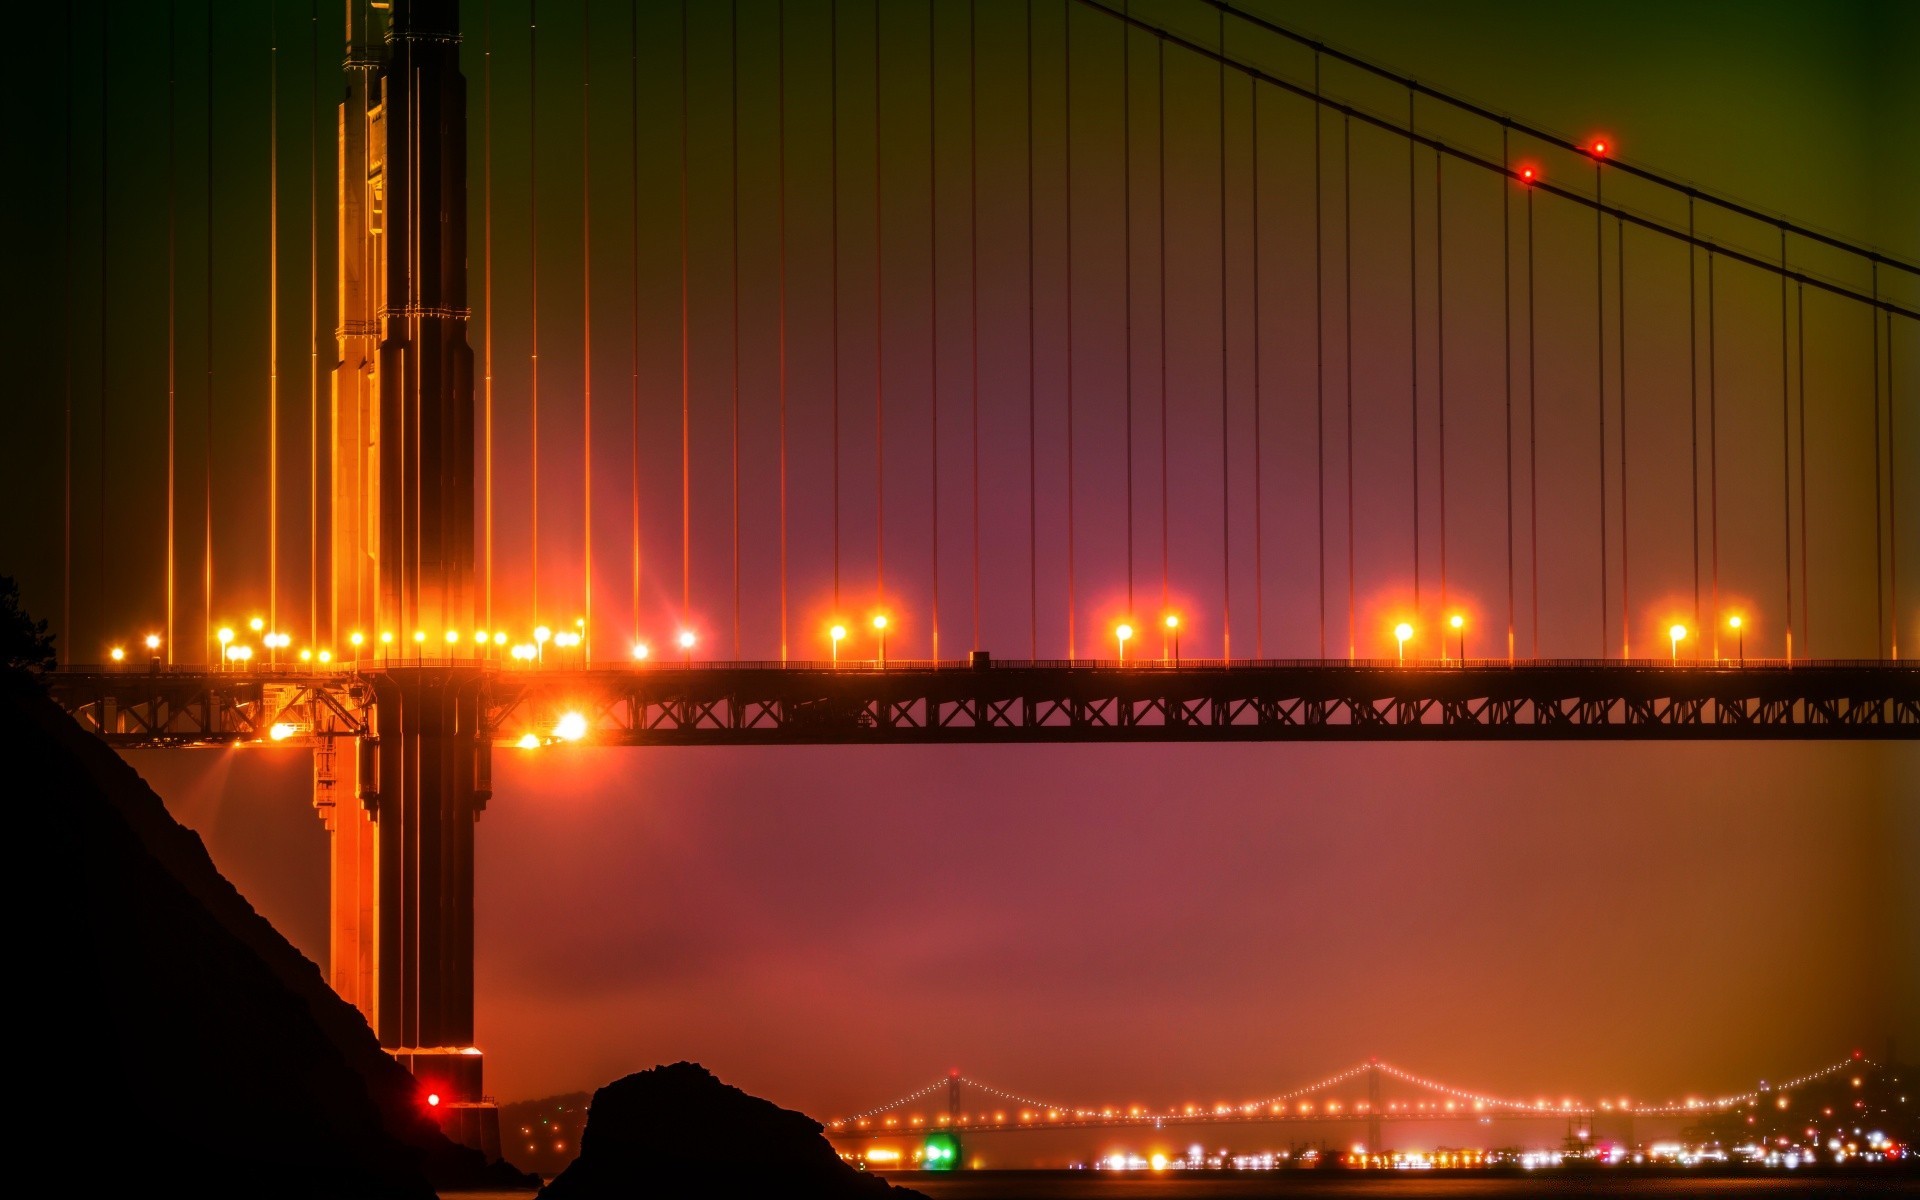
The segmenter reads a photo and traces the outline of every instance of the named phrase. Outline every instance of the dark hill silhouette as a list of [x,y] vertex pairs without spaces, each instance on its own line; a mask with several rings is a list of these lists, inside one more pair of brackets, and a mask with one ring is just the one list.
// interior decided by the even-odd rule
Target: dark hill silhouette
[[842,1161],[822,1134],[822,1126],[810,1118],[724,1084],[698,1064],[682,1062],[629,1075],[594,1093],[578,1158],[542,1192],[542,1200],[709,1196],[778,1197],[799,1200],[925,1200],[920,1194],[859,1171]]
[[19,1131],[36,1167],[57,1170],[62,1191],[108,1194],[120,1183],[132,1194],[235,1195],[290,1197],[428,1197],[436,1187],[531,1187],[535,1181],[448,1140],[427,1114],[412,1076],[382,1051],[359,1013],[332,993],[317,967],[281,936],[215,868],[197,835],[175,822],[135,771],[46,699],[32,671],[15,660],[0,666],[0,774],[16,825],[9,843],[16,883],[12,983],[16,1005],[14,1093],[30,1099],[31,1127]]

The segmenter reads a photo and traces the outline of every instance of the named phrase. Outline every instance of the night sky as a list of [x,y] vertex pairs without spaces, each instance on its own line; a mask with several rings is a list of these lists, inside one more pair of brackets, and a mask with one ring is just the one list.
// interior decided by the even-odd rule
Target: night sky
[[[1489,1091],[1659,1096],[1920,1044],[1920,754],[1910,745],[574,750],[495,754],[495,796],[479,829],[479,1039],[503,1099],[585,1088],[654,1062],[696,1057],[731,1081],[821,1117],[888,1099],[956,1065],[972,1076],[1073,1103],[1262,1096],[1374,1054]],[[950,657],[973,646],[967,9],[936,5],[931,111],[926,7],[881,6],[885,541],[877,549],[874,35],[871,5],[840,3],[840,605],[834,605],[826,4],[794,0],[786,9],[790,620],[778,620],[778,26],[772,4],[739,5],[740,578],[733,577],[733,31],[726,4],[694,4],[688,54],[692,580],[682,580],[679,471],[679,6],[542,5],[536,121],[524,7],[465,4],[476,355],[483,351],[483,134],[490,40],[495,401],[494,625],[561,624],[582,608],[582,44],[590,44],[594,630],[603,657],[638,637],[702,636],[702,658],[825,658],[828,620],[894,616],[890,655]],[[1035,15],[1035,546],[1028,579],[1025,6],[983,2],[977,13],[981,645],[1004,657],[1107,655],[1112,622],[1160,615],[1162,542],[1189,655],[1344,656],[1348,643],[1344,440],[1329,441],[1327,578],[1317,575],[1311,108],[1263,88],[1258,102],[1261,321],[1255,329],[1253,126],[1245,79],[1227,77],[1227,415],[1221,416],[1220,115],[1213,67],[1166,52],[1168,521],[1162,524],[1156,46],[1137,33],[1122,106],[1119,25],[1073,4],[1073,485],[1068,485],[1063,40],[1058,4]],[[61,621],[64,398],[73,395],[73,625],[78,661],[165,621],[168,131],[174,130],[180,658],[195,661],[202,608],[208,359],[207,11],[177,4],[170,111],[167,5],[108,5],[103,243],[101,9],[48,10],[54,48],[24,64],[48,117],[19,131],[33,186],[8,190],[16,230],[8,494],[0,566],[21,576],[27,607]],[[1899,4],[1259,4],[1259,12],[1400,72],[1837,236],[1920,259],[1920,15]],[[216,623],[274,607],[303,642],[338,644],[351,620],[309,604],[310,365],[323,415],[330,363],[335,5],[250,7],[213,25],[212,454]],[[1504,652],[1507,480],[1502,472],[1501,182],[1450,162],[1444,178],[1447,438],[1438,435],[1434,157],[1416,156],[1420,435],[1409,416],[1405,140],[1355,128],[1353,249],[1357,472],[1354,647],[1390,655],[1392,621],[1472,615],[1469,654]],[[1597,456],[1591,212],[1537,199],[1542,622],[1516,607],[1521,654],[1664,656],[1666,624],[1694,620],[1684,253],[1629,231],[1629,465],[1614,424]],[[1786,499],[1797,653],[1871,656],[1876,633],[1871,327],[1862,309],[1806,294],[1806,472],[1811,497]],[[1747,615],[1750,654],[1783,646],[1779,282],[1720,264],[1722,609]],[[325,839],[309,810],[305,756],[270,751],[132,756],[219,863],[295,943],[325,958]],[[278,588],[267,587],[269,69],[278,73],[281,441]],[[1326,387],[1329,426],[1344,429],[1339,120],[1325,117]],[[1899,322],[1890,448],[1902,497],[1920,489],[1920,330]],[[532,179],[538,179],[540,606],[533,605],[529,391]],[[628,524],[630,405],[638,396],[642,577],[636,606]],[[1296,81],[1310,61],[1272,39],[1229,31],[1229,50]],[[1136,6],[1143,17],[1211,45],[1213,10],[1186,0]],[[1619,404],[1614,268],[1618,230],[1604,227],[1608,422]],[[1328,92],[1402,118],[1405,101],[1330,67]],[[1422,109],[1422,128],[1498,157],[1498,135]],[[1920,564],[1920,522],[1902,504],[1885,550]],[[1121,252],[1123,130],[1132,129],[1131,260]],[[1920,586],[1907,582],[1889,616],[1920,647]],[[1591,166],[1528,148],[1550,179],[1590,186]],[[1776,254],[1767,230],[1702,225],[1723,240]],[[1132,424],[1127,417],[1125,276],[1134,289]],[[1071,495],[1075,602],[1069,632],[1066,506]],[[1439,463],[1450,469],[1442,582]],[[1634,591],[1621,613],[1621,537]]]

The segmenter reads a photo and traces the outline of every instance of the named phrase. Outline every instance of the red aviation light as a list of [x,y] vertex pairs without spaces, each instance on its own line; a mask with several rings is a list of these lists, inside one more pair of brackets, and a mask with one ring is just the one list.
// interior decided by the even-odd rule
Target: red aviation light
[[1532,163],[1521,164],[1517,169],[1516,175],[1519,180],[1526,184],[1531,184],[1537,181],[1539,177],[1539,169]]
[[426,1096],[426,1102],[429,1107],[438,1107],[441,1102],[441,1096],[436,1092],[429,1092]]

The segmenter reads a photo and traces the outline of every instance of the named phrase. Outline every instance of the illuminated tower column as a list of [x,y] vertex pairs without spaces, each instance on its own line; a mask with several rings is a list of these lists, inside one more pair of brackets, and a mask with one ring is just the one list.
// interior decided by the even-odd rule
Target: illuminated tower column
[[[336,605],[351,597],[355,625],[371,635],[390,632],[409,650],[418,631],[438,649],[445,631],[471,629],[473,614],[474,509],[472,355],[466,339],[466,86],[460,71],[457,0],[393,0],[384,15],[367,0],[348,0],[347,95],[341,109],[341,362],[335,374],[335,430],[354,450],[335,457]],[[368,827],[334,817],[334,879],[357,894],[334,899],[334,976],[348,982],[383,1046],[418,1075],[450,1134],[498,1155],[497,1115],[482,1099],[481,1056],[473,1044],[473,874],[474,826],[487,799],[490,746],[478,730],[485,673],[472,663],[424,663],[403,653],[390,668],[384,655],[360,662],[374,695],[374,735],[357,746],[356,779]],[[370,958],[340,962],[369,944]]]

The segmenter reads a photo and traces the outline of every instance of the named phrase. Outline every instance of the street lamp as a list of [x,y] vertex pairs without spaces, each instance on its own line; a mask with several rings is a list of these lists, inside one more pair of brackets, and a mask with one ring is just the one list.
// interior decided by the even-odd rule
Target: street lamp
[[1172,652],[1172,660],[1177,667],[1179,660],[1179,640],[1180,618],[1174,614],[1167,614],[1164,619],[1164,628],[1166,633],[1163,639],[1163,662],[1167,656],[1167,645],[1170,640]]
[[360,656],[360,649],[365,641],[362,633],[358,631],[353,631],[348,639],[352,650],[352,660],[357,663]]
[[1410,623],[1402,622],[1395,627],[1394,631],[1397,641],[1399,664],[1404,666],[1404,651],[1405,643],[1410,639],[1414,631]]
[[832,660],[833,664],[837,667],[840,644],[848,634],[844,625],[836,623],[829,630]]
[[125,658],[125,649],[119,646],[115,646],[110,649],[110,657],[113,662],[118,663],[123,662]]
[[425,632],[421,630],[415,630],[411,638],[416,646],[416,666],[422,665],[423,659],[424,644],[426,636]]
[[535,628],[533,635],[536,648],[536,661],[544,663],[544,645],[552,638],[552,631],[546,625],[541,625]]
[[1461,665],[1465,665],[1466,657],[1464,651],[1464,617],[1458,613],[1450,617],[1449,624],[1458,636],[1459,661]]
[[1677,665],[1677,650],[1679,643],[1687,637],[1688,631],[1685,625],[1677,623],[1671,626],[1668,632],[1670,639],[1670,660],[1673,665]]
[[872,626],[876,632],[878,639],[878,665],[884,670],[886,659],[886,632],[888,625],[888,618],[883,614],[876,614],[872,619]]
[[1114,629],[1118,651],[1118,660],[1124,665],[1126,643],[1133,635],[1133,629],[1131,625],[1126,623],[1121,623]]
[[389,630],[381,632],[380,639],[382,645],[383,665],[390,666],[391,656],[391,648],[395,640],[393,632]]
[[691,666],[691,652],[696,642],[696,637],[692,631],[683,630],[678,636],[678,644],[682,648],[686,664]]
[[217,631],[216,638],[219,645],[219,657],[224,668],[228,656],[227,651],[234,638],[234,631],[228,627],[222,627]]
[[1742,617],[1735,615],[1728,618],[1728,625],[1736,633],[1738,661],[1740,666],[1744,668],[1744,631]]

